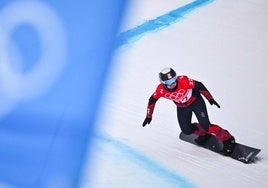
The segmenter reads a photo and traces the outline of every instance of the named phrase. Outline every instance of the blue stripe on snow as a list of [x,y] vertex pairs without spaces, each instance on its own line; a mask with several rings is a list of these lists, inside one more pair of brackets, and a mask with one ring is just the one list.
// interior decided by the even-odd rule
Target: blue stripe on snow
[[214,1],[215,0],[197,0],[192,2],[167,13],[152,20],[147,21],[144,23],[134,28],[121,33],[118,38],[117,42],[116,47],[119,47],[129,43],[134,42],[139,39],[146,34],[150,32],[154,32],[167,27],[175,23],[181,19],[185,15],[190,12],[191,12],[197,8],[198,8]]
[[176,187],[181,188],[194,188],[195,186],[187,180],[175,172],[167,168],[166,168],[160,164],[146,156],[140,152],[129,146],[120,141],[107,136],[99,135],[95,135],[97,139],[103,142],[107,143],[111,146],[117,148],[115,149],[122,153],[124,157],[128,159],[129,161],[134,162],[149,173],[155,175],[164,180],[168,183],[171,184],[176,185]]

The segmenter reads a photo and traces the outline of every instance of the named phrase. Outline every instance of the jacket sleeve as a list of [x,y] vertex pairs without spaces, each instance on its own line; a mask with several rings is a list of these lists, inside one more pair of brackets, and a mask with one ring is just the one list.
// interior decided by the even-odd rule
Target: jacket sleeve
[[198,90],[198,92],[202,94],[208,101],[211,99],[213,99],[213,96],[211,94],[203,84],[204,83],[198,82],[200,81],[195,81],[195,84],[194,89]]
[[153,95],[149,98],[149,101],[147,107],[147,112],[146,117],[151,118],[152,118],[152,116],[154,109],[156,103],[158,99],[154,98]]

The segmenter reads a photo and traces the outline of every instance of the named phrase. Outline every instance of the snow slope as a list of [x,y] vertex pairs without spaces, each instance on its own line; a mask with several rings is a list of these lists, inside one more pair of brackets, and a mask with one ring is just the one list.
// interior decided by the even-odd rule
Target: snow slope
[[[120,45],[115,52],[114,59],[114,66],[110,76],[98,122],[98,131],[94,139],[94,144],[88,149],[93,153],[88,158],[87,165],[84,170],[81,187],[90,187],[97,188],[101,187],[154,188],[196,187],[200,188],[211,187],[223,188],[228,187],[268,187],[268,175],[267,128],[268,122],[266,114],[268,110],[266,95],[268,91],[267,66],[268,55],[267,51],[268,35],[268,3],[264,0],[240,0],[190,1],[135,0],[130,3],[127,18],[118,38],[129,31],[133,31],[134,35],[125,35],[133,38]],[[180,74],[185,74],[192,78],[203,82],[221,106],[220,110],[214,106],[207,105],[211,122],[218,124],[230,131],[236,138],[238,142],[257,147],[262,149],[258,159],[254,164],[244,164],[180,141],[178,136],[180,131],[176,117],[176,107],[172,102],[162,99],[158,101],[151,124],[143,128],[141,125],[145,116],[148,99],[153,92],[158,83],[158,71],[167,66],[171,66]],[[159,17],[191,3],[201,3],[192,6],[184,13],[180,8],[177,13],[182,13],[173,21],[166,19],[160,23],[161,27],[148,31],[141,26],[151,20],[154,25],[159,24]],[[143,32],[137,33],[138,25]]]

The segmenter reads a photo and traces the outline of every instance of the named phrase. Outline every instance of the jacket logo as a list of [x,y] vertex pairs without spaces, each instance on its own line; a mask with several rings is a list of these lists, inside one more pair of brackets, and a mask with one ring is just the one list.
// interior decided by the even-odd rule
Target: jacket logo
[[167,93],[164,95],[165,98],[170,99],[178,103],[184,103],[188,101],[192,95],[192,91],[191,89],[187,90],[181,89],[177,92]]

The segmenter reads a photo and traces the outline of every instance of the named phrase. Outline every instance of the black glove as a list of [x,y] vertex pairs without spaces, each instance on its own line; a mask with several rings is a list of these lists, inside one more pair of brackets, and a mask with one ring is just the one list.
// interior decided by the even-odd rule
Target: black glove
[[151,124],[150,123],[152,119],[153,118],[146,117],[142,125],[144,128],[147,124]]
[[211,105],[216,105],[219,109],[220,107],[220,106],[214,99],[210,99],[209,102]]

